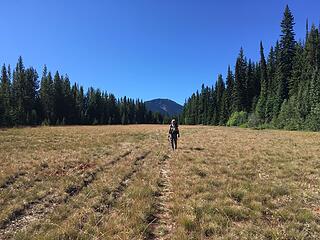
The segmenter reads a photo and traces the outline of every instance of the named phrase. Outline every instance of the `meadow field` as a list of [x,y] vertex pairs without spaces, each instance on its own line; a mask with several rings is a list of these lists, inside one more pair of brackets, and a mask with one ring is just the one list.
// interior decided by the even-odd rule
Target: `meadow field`
[[296,132],[201,126],[180,126],[181,137],[175,152],[170,149],[167,137],[168,126],[158,125],[130,125],[126,126],[90,126],[17,128],[0,130],[0,239],[187,239],[320,239],[320,133]]

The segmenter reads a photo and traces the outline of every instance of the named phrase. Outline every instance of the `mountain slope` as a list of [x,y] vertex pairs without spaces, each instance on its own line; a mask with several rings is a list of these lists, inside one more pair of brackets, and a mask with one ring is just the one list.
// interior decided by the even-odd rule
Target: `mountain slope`
[[178,115],[182,112],[183,108],[183,106],[169,99],[162,99],[158,98],[160,99],[155,99],[148,101],[145,102],[147,109],[153,112],[158,112],[164,115],[170,115],[168,116]]

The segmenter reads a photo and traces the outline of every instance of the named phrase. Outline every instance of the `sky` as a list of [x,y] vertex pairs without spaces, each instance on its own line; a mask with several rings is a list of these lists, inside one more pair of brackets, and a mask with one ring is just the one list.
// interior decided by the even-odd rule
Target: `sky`
[[125,96],[147,100],[155,98],[169,98],[181,104],[203,84],[212,86],[219,74],[226,75],[228,65],[234,66],[240,47],[244,47],[245,56],[254,60],[259,60],[259,41],[263,43],[267,52],[280,36],[280,24],[286,4],[288,4],[295,18],[296,40],[304,39],[306,18],[318,26],[320,21],[320,0],[294,0],[290,1],[276,0],[261,1],[253,0],[227,0],[223,1],[207,0],[64,0],[11,0],[1,2],[0,27],[2,33],[0,39],[0,63],[15,65],[19,56],[22,56],[26,67],[34,66],[41,77],[43,65],[46,64],[50,71],[68,75],[72,83],[76,82],[87,88],[91,86],[114,94],[118,97]]

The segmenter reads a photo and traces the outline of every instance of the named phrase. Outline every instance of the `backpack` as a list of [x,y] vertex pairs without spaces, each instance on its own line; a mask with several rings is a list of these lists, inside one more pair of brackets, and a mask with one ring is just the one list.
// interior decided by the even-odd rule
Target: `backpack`
[[174,134],[178,132],[179,131],[178,128],[178,124],[171,124],[170,129],[171,127],[171,133]]

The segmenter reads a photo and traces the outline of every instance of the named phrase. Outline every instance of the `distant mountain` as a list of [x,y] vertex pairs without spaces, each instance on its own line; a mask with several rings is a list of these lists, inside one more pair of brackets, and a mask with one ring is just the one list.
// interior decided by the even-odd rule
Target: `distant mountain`
[[146,106],[147,109],[153,112],[158,112],[164,115],[168,115],[170,116],[177,115],[181,113],[183,109],[183,106],[169,99],[162,99],[158,98],[160,99],[155,99],[148,101],[145,102]]

